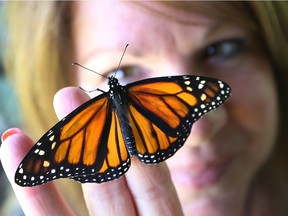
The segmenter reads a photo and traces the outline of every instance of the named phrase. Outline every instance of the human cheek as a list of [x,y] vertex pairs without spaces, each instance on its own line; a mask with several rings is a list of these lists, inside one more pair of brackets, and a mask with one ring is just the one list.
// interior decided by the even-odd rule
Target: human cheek
[[239,76],[232,80],[232,78],[229,82],[233,90],[233,95],[230,100],[228,106],[230,106],[229,111],[229,116],[246,135],[250,137],[246,154],[253,166],[257,166],[263,162],[268,156],[275,140],[277,128],[277,100],[275,86],[270,67],[264,64],[262,66],[259,64],[254,67],[248,67],[238,71]]
[[231,106],[230,110],[231,114],[240,125],[250,131],[265,133],[268,128],[276,128],[276,122],[277,99],[272,77],[267,74],[262,74],[258,74],[250,75],[241,79],[239,79],[230,82],[233,90],[233,97],[231,97],[230,106]]

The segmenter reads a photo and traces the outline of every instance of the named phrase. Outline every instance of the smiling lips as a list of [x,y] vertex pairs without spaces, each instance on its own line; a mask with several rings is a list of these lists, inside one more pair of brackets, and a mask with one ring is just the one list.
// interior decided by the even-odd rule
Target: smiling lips
[[201,189],[201,188],[210,186],[214,184],[223,176],[229,165],[231,160],[231,158],[229,158],[224,160],[213,162],[214,161],[208,162],[203,162],[205,161],[200,162],[192,163],[184,167],[177,169],[175,169],[171,170],[171,174],[173,181],[184,186],[192,188],[198,190],[196,189]]

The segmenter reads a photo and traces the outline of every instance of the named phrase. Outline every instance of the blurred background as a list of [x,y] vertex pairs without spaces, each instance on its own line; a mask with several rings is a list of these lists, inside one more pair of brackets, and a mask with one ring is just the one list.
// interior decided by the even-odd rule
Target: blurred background
[[[5,12],[2,1],[0,1],[0,136],[6,130],[11,127],[20,127],[20,117],[17,104],[17,100],[12,87],[8,79],[5,75],[3,64],[3,54],[5,51],[5,42],[10,39],[7,34],[5,22]],[[17,216],[24,215],[20,209],[13,193],[10,185],[2,168],[2,164],[0,162],[0,215],[2,216],[10,215]]]

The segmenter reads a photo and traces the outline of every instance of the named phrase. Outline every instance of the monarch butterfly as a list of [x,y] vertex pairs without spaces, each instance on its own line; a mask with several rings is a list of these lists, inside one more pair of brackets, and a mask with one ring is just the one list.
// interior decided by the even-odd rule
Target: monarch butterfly
[[174,76],[151,78],[138,81],[122,86],[114,75],[108,78],[109,91],[102,94],[88,101],[73,111],[59,122],[46,133],[41,138],[32,148],[20,164],[15,175],[15,182],[21,186],[34,186],[59,178],[69,178],[83,183],[90,182],[102,183],[116,179],[122,176],[130,168],[130,157],[137,156],[144,164],[156,164],[165,160],[173,155],[184,143],[191,131],[192,124],[209,111],[215,109],[228,99],[231,93],[230,87],[222,81],[207,77],[193,76]]

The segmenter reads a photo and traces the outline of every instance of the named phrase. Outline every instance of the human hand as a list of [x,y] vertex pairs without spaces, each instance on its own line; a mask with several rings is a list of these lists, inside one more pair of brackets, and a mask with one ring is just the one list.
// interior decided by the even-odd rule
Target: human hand
[[[144,165],[136,158],[132,158],[131,163],[131,167],[124,177],[114,181],[100,184],[94,183],[88,183],[82,184],[83,192],[87,207],[90,215],[153,215],[183,215],[180,203],[178,197],[171,179],[169,170],[165,162],[157,165]],[[33,187],[20,187],[14,181],[14,177],[16,169],[21,161],[30,149],[34,143],[32,140],[19,129],[14,128],[6,131],[2,136],[3,142],[0,151],[1,162],[25,215],[75,215],[66,202],[63,196],[57,188],[55,182],[51,182],[41,185]],[[88,100],[90,98],[83,92],[74,87],[68,87],[59,91],[56,95],[54,101],[54,106],[57,116],[61,119],[77,107]]]

